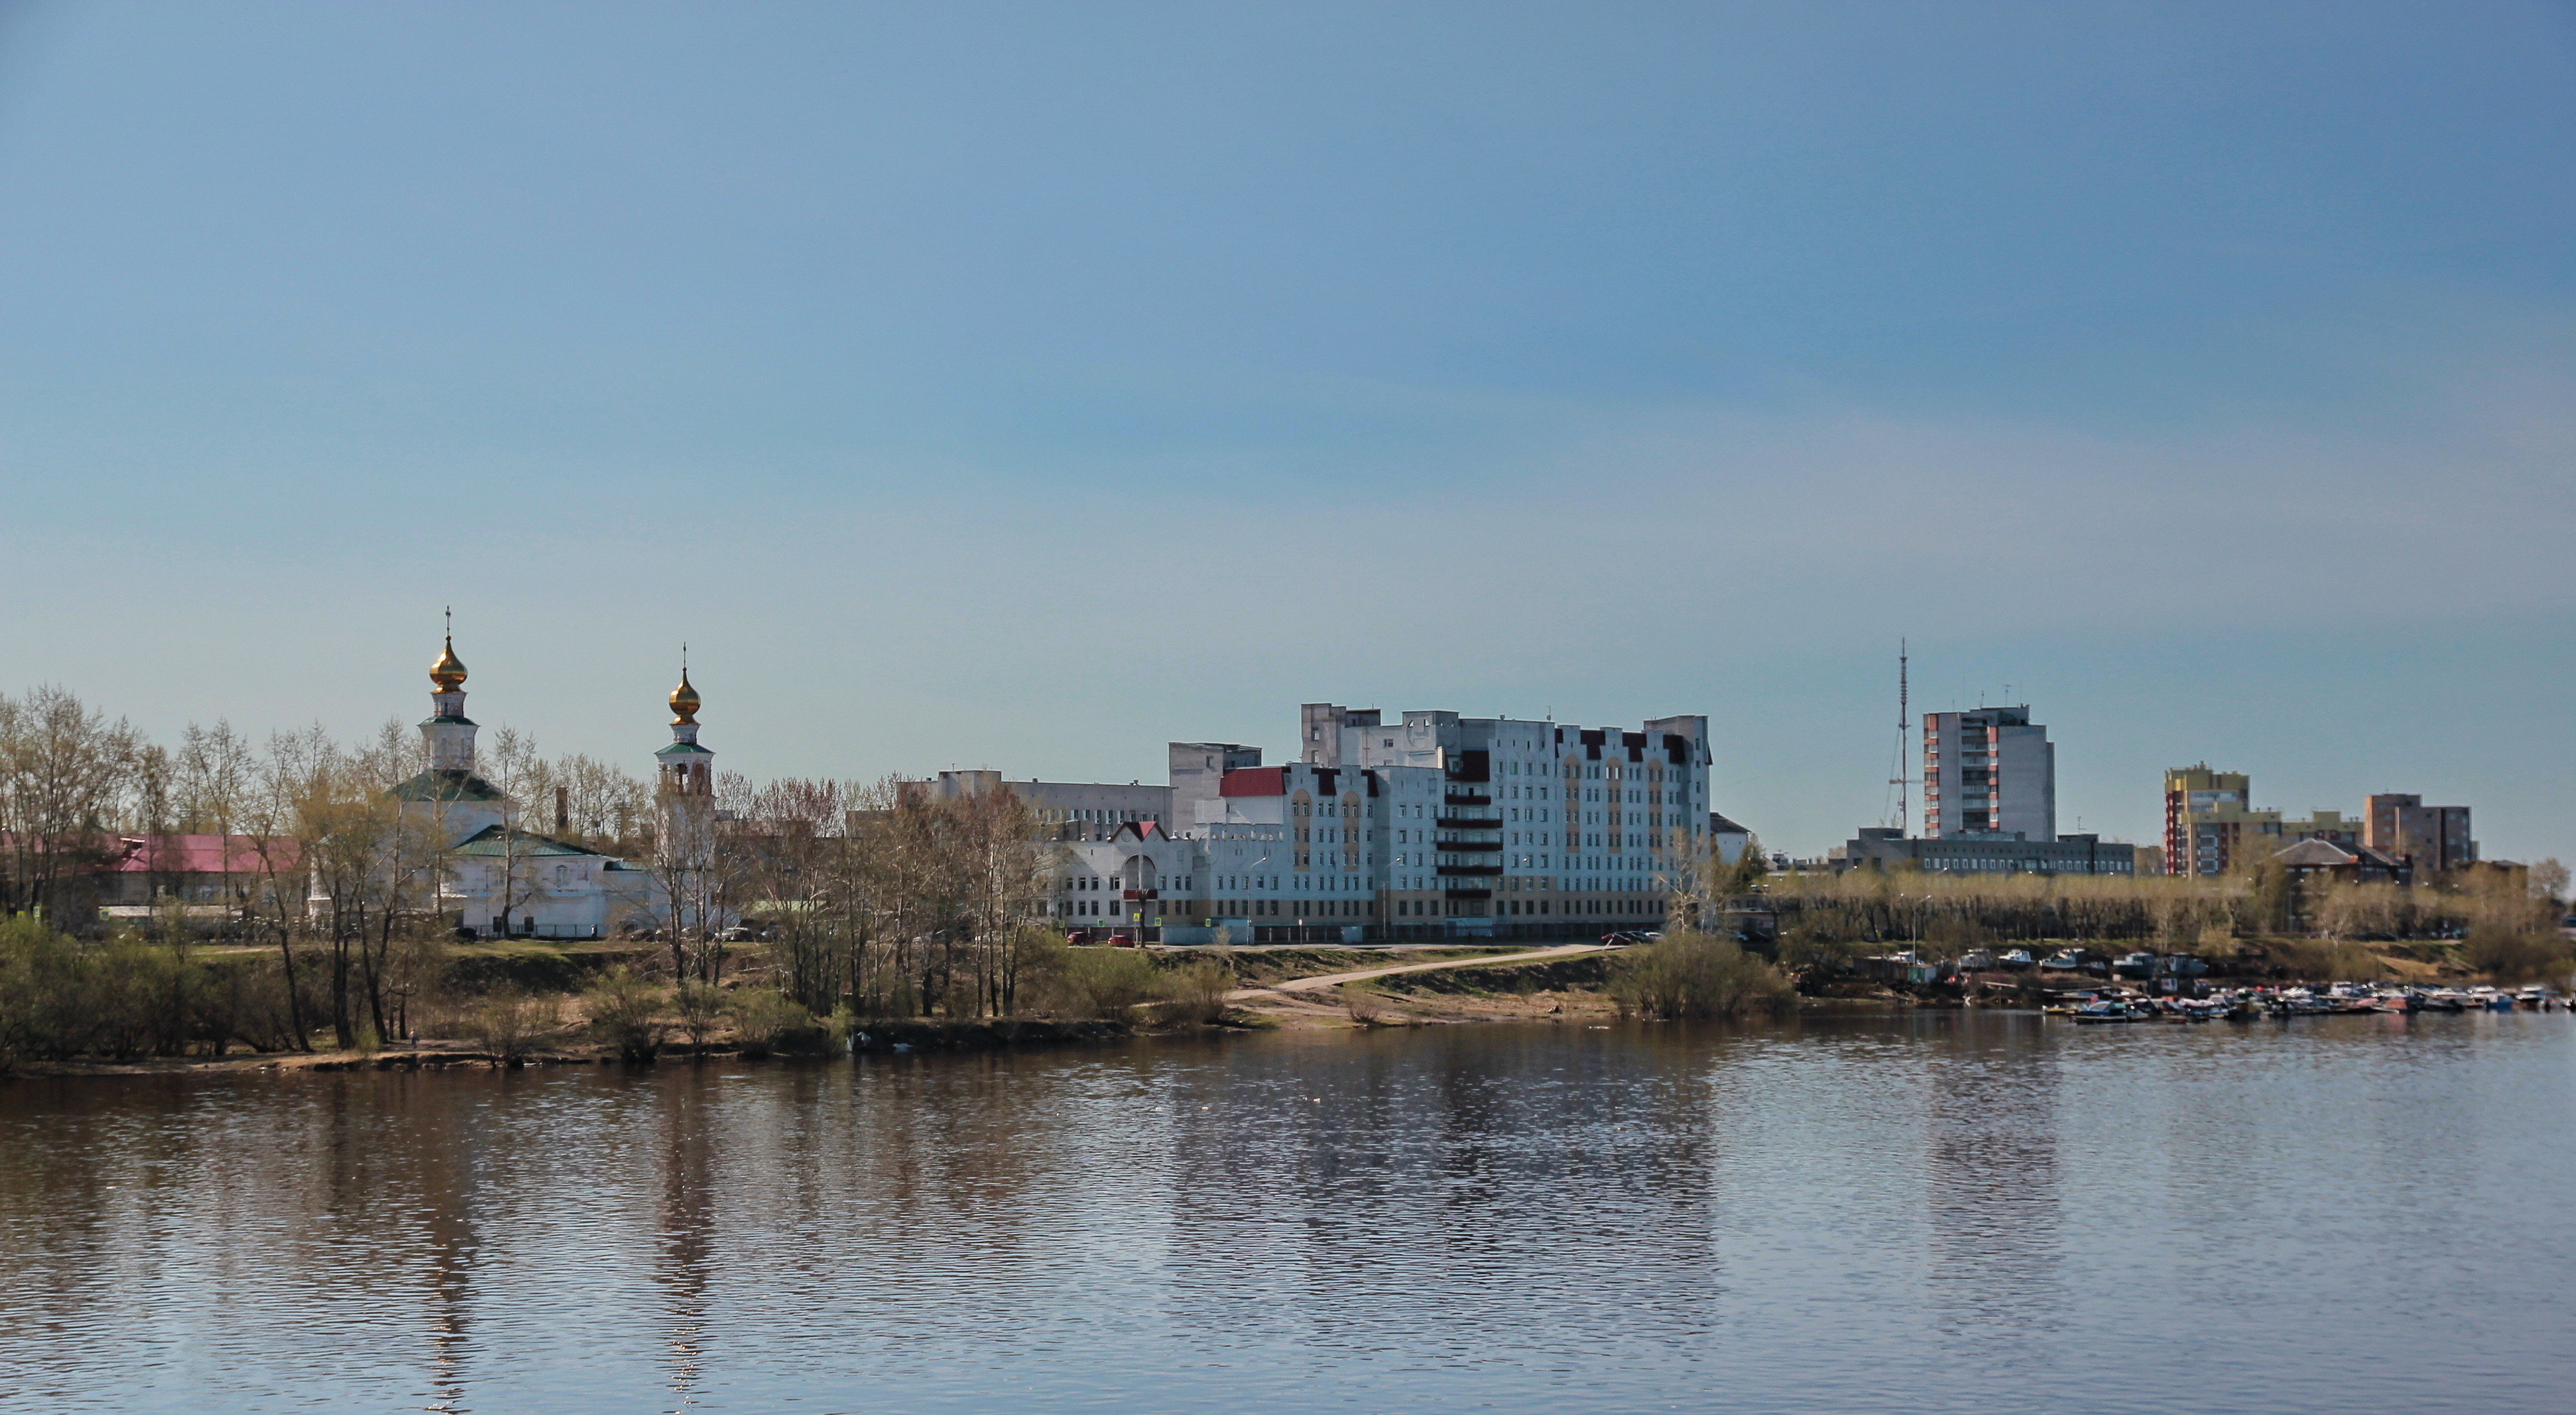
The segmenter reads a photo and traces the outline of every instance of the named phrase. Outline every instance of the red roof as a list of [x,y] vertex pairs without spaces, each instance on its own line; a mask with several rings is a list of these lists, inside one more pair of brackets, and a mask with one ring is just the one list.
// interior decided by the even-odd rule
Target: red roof
[[220,873],[258,873],[270,868],[293,869],[298,855],[298,843],[289,837],[268,837],[265,842],[268,858],[262,858],[263,838],[243,835],[191,834],[120,837],[116,842],[122,857],[109,867],[112,872]]
[[1284,796],[1286,792],[1286,766],[1240,768],[1227,771],[1221,780],[1220,797]]

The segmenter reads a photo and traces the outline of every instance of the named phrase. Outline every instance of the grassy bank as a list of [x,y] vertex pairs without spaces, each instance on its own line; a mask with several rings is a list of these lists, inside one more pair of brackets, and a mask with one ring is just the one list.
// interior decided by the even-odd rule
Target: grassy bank
[[[130,936],[80,940],[23,917],[0,922],[0,1071],[82,1070],[105,1064],[271,1057],[390,1058],[385,1065],[513,1064],[539,1060],[652,1059],[665,1054],[816,1055],[855,1049],[960,1049],[1097,1040],[1147,1029],[1217,1025],[1239,976],[1220,959],[1131,949],[1071,948],[1058,941],[1024,950],[1009,1016],[978,1012],[966,987],[915,990],[941,1000],[921,1012],[895,1017],[862,1015],[846,1001],[818,1012],[781,991],[782,965],[765,944],[733,948],[718,983],[669,977],[666,951],[651,945],[588,942],[407,940],[402,949],[405,975],[378,988],[389,1007],[359,997],[320,947],[194,946]],[[1294,960],[1267,960],[1263,971],[1295,967]]]

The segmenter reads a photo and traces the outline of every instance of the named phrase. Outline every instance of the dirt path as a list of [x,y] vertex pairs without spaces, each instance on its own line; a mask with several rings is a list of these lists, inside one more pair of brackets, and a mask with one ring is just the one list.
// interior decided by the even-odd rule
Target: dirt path
[[1356,970],[1295,979],[1268,986],[1240,988],[1227,994],[1228,1001],[1244,1001],[1275,994],[1317,992],[1345,983],[1392,975],[1466,967],[1507,965],[1615,951],[1612,945],[1585,943],[1541,948],[1518,953],[1508,953]]

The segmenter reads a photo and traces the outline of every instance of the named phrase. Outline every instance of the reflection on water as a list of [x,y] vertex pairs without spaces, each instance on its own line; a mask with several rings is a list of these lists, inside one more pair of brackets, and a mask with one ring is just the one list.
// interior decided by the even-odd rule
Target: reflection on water
[[0,1408],[48,1410],[733,1410],[1502,1408],[1524,1410],[2555,1409],[2576,1225],[2568,1079],[2576,1032],[2563,1014],[2081,1030],[2029,1015],[1925,1015],[1767,1029],[1482,1027],[1260,1037],[1079,1052],[778,1065],[0,1083],[0,1281],[13,1319],[0,1358]]

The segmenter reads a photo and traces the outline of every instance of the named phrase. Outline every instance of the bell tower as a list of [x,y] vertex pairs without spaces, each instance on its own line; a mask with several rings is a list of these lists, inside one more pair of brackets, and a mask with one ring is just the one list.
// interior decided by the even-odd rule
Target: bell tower
[[670,921],[674,928],[707,926],[707,892],[714,852],[713,753],[699,744],[697,714],[703,701],[688,679],[684,646],[681,681],[670,696],[672,742],[657,751],[657,803],[659,818],[658,862],[672,892]]
[[392,798],[437,820],[444,844],[456,844],[506,819],[508,804],[500,792],[474,774],[477,725],[465,715],[467,669],[454,652],[451,629],[429,674],[433,684],[432,715],[419,724],[427,767],[412,778],[390,789]]
[[464,714],[466,667],[454,653],[452,641],[452,611],[443,649],[431,669],[433,715],[420,724],[430,770],[469,774],[473,771],[477,725]]

